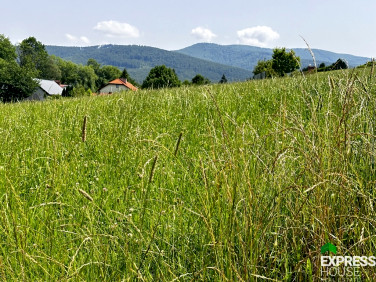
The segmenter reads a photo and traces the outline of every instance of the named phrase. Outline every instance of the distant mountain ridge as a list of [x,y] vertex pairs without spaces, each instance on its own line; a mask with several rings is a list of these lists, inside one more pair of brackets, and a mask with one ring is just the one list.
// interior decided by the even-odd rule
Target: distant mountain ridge
[[[153,47],[133,45],[105,45],[85,47],[45,46],[48,53],[79,64],[86,64],[89,58],[93,58],[103,65],[111,65],[121,68],[126,68],[128,72],[137,82],[141,83],[149,73],[150,69],[158,65],[165,65],[175,70],[180,80],[191,80],[196,74],[200,74],[208,78],[213,82],[218,82],[224,73],[228,81],[245,81],[253,76],[253,70],[258,61],[271,59],[273,51],[272,49],[243,45],[221,45],[210,43],[199,43],[173,52]],[[355,56],[347,54],[342,54],[316,49],[312,49],[316,59],[317,64],[324,63],[329,66],[340,58],[344,59],[353,67],[366,63],[370,58]],[[294,48],[296,55],[300,57],[302,67],[313,65],[313,59],[308,49],[300,48]]]
[[101,46],[79,47],[51,46],[46,46],[46,50],[50,55],[54,55],[79,64],[86,64],[91,57],[103,65],[111,65],[121,68],[126,68],[131,77],[140,83],[146,78],[151,68],[160,65],[165,65],[175,70],[180,80],[191,80],[196,74],[200,74],[208,78],[213,82],[218,82],[224,73],[228,81],[243,81],[248,79],[253,76],[252,71],[240,68],[208,61],[197,58],[176,52],[147,46],[127,45],[105,45]]
[[[252,71],[259,60],[267,60],[271,59],[273,53],[273,49],[242,45],[220,45],[212,43],[200,43],[175,51],[177,52],[201,59],[242,68]],[[370,61],[370,58],[338,53],[317,49],[312,49],[317,64],[324,63],[327,65],[334,63],[339,58],[344,59],[348,62],[349,66],[353,67],[364,64],[368,61]],[[297,56],[300,56],[302,68],[314,64],[311,54],[307,48],[293,48]]]

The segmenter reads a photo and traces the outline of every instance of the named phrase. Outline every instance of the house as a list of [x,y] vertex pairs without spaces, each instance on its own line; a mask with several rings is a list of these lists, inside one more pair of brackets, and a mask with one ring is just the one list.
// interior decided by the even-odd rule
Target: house
[[28,100],[40,101],[43,100],[49,96],[61,96],[63,91],[63,88],[58,84],[54,81],[50,80],[36,79],[35,80],[39,82],[39,87],[35,90],[33,94],[27,98],[25,99]]
[[123,78],[118,78],[110,82],[99,90],[99,94],[110,94],[122,91],[133,90],[131,91],[136,91],[139,89],[133,85],[125,79]]
[[316,67],[310,65],[306,68],[307,70],[307,72],[311,73],[315,71],[316,69]]
[[68,87],[70,85],[66,84],[62,84],[60,80],[55,80],[55,81],[58,85],[64,89]]

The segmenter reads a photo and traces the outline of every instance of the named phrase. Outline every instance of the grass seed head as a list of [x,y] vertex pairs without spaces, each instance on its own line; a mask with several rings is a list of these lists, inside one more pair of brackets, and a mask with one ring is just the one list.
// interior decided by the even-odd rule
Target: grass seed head
[[93,198],[85,191],[81,189],[79,189],[79,192],[86,198],[90,201],[93,201]]

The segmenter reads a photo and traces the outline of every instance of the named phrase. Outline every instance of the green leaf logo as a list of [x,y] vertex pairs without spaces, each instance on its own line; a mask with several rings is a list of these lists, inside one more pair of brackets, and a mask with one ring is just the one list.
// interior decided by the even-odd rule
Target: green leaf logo
[[324,245],[321,248],[321,254],[323,254],[327,252],[328,251],[334,253],[332,254],[336,254],[337,253],[337,249],[336,246],[330,243],[328,243]]

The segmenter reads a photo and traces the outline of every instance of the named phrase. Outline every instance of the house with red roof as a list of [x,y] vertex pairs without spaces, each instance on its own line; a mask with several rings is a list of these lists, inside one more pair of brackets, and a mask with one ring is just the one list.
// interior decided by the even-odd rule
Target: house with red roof
[[110,82],[99,90],[99,94],[110,94],[118,92],[132,90],[132,91],[136,91],[139,89],[133,85],[125,79],[123,78],[118,78]]

